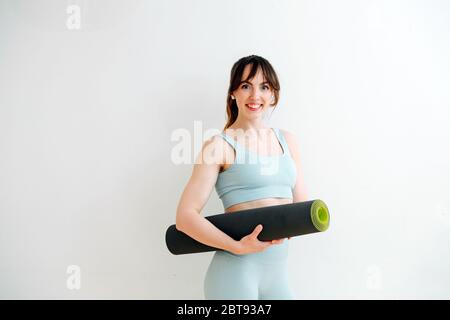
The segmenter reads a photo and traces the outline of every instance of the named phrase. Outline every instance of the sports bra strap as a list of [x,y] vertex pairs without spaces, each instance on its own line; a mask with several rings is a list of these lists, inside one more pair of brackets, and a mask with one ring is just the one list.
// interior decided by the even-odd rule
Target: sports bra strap
[[275,131],[278,138],[281,144],[286,155],[290,155],[290,153],[288,145],[284,136],[280,129],[276,128]]
[[237,145],[237,142],[235,140],[224,133],[220,133],[220,134],[232,147],[236,149]]
[[[275,128],[273,128],[274,133],[275,131],[276,136],[282,147],[284,152],[287,154],[285,155],[290,155],[290,153],[289,148],[284,136],[280,130],[281,129]],[[220,134],[234,149],[238,149],[239,145],[240,146],[238,142],[236,140],[222,132]]]

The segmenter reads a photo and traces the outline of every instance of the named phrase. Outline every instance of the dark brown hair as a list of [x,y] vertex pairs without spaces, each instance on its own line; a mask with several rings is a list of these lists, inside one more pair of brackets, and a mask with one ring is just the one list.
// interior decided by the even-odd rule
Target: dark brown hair
[[238,108],[235,100],[231,98],[232,93],[239,87],[244,70],[247,65],[251,65],[251,69],[245,82],[253,78],[259,69],[262,70],[264,81],[268,81],[270,87],[273,92],[274,98],[274,102],[270,104],[275,107],[279,100],[279,95],[280,87],[277,75],[271,64],[264,58],[256,55],[249,55],[251,56],[244,57],[238,60],[232,67],[230,78],[230,83],[228,91],[226,108],[227,116],[227,122],[224,128],[224,130],[231,126],[236,121],[238,114]]

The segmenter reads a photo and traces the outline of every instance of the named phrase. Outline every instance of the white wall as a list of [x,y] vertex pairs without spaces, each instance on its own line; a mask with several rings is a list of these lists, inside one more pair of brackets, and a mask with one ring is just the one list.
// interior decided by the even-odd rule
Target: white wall
[[[282,86],[280,103],[270,119],[270,125],[292,131],[300,140],[306,185],[311,198],[322,198],[330,208],[333,221],[327,233],[292,238],[289,264],[293,289],[299,299],[348,298],[450,298],[450,165],[450,18],[449,1],[348,1],[192,1],[36,1],[0,0],[0,298],[44,298],[203,299],[203,277],[213,253],[172,256],[164,246],[165,229],[175,221],[175,210],[182,191],[192,171],[192,163],[177,165],[171,160],[171,151],[178,142],[170,140],[173,132],[185,128],[194,136],[195,123],[206,129],[221,130],[225,122],[225,99],[231,65],[242,56],[257,54],[267,58],[278,72]],[[214,190],[204,210],[204,215],[223,213],[223,206]],[[74,274],[66,271],[71,264],[81,267],[81,289],[69,290],[66,282],[73,283]],[[65,12],[71,4],[80,9],[79,21],[75,11]]]

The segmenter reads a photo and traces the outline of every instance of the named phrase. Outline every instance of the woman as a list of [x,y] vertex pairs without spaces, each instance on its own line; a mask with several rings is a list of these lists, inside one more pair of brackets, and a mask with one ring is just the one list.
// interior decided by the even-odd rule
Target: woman
[[192,175],[183,192],[178,206],[176,223],[177,229],[204,244],[221,249],[215,252],[207,271],[204,283],[205,299],[294,299],[287,275],[288,242],[283,239],[268,241],[260,241],[256,238],[264,226],[259,225],[248,235],[237,241],[222,232],[200,214],[214,187],[223,203],[226,212],[232,213],[239,210],[306,201],[306,196],[301,175],[299,149],[295,136],[287,131],[268,127],[263,121],[265,112],[270,108],[274,108],[278,104],[280,88],[278,78],[271,64],[264,58],[253,55],[239,59],[232,67],[227,100],[227,110],[228,120],[222,133],[205,142],[194,166]]

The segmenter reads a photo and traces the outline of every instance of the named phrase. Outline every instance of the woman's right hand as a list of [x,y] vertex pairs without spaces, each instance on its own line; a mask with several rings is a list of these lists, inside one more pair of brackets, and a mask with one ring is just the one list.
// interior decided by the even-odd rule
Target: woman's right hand
[[244,237],[239,241],[236,249],[233,253],[241,255],[246,254],[259,252],[264,250],[270,246],[274,244],[280,244],[285,240],[283,239],[274,240],[268,241],[260,241],[257,237],[264,227],[260,224],[255,227],[252,233]]

